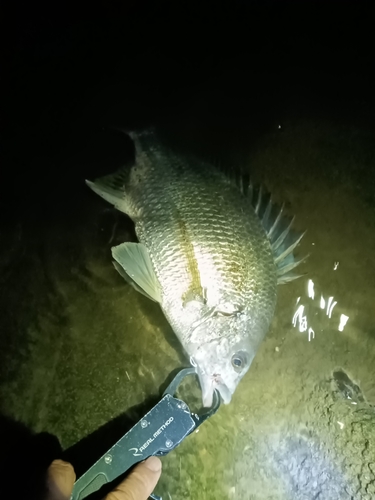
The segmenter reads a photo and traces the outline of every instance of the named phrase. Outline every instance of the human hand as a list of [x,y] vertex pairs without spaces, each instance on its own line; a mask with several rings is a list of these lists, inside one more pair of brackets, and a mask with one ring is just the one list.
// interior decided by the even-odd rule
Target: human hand
[[[153,491],[160,477],[162,465],[160,459],[156,457],[150,457],[145,461],[138,464],[127,477],[124,481],[123,481],[111,492],[106,496],[104,500],[147,500],[149,496]],[[71,495],[76,477],[73,467],[70,463],[59,460],[55,460],[50,465],[48,471],[48,493],[47,500],[69,500]]]

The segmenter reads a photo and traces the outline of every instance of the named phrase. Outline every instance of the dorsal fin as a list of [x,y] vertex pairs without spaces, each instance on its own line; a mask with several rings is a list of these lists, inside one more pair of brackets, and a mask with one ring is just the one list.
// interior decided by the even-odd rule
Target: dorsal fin
[[[264,193],[261,186],[255,186],[249,181],[246,195],[249,199],[265,230],[270,241],[275,262],[277,269],[278,283],[281,284],[291,281],[301,276],[291,273],[292,270],[305,260],[308,255],[296,261],[293,252],[300,242],[305,233],[299,233],[295,232],[291,229],[294,221],[294,217],[291,219],[283,215],[284,205],[280,207],[273,203],[269,193]],[[245,189],[241,193],[246,194]]]
[[222,166],[218,166],[221,171],[233,184],[237,186],[242,195],[249,199],[266,232],[271,244],[272,251],[277,269],[278,283],[281,284],[291,281],[301,276],[291,273],[292,270],[309,257],[307,256],[295,261],[293,250],[297,247],[305,233],[300,233],[294,232],[291,228],[294,220],[283,216],[284,204],[280,207],[272,202],[271,195],[263,190],[261,185],[255,186],[251,181],[249,175]]

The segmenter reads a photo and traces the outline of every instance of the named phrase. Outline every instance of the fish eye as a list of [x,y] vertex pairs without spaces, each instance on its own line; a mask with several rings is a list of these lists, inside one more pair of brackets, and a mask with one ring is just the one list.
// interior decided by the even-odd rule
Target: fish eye
[[246,357],[244,353],[242,352],[238,352],[233,355],[231,360],[233,368],[237,371],[240,372],[244,367],[246,363]]
[[242,359],[239,357],[234,357],[232,360],[233,366],[238,368],[241,367],[242,363]]

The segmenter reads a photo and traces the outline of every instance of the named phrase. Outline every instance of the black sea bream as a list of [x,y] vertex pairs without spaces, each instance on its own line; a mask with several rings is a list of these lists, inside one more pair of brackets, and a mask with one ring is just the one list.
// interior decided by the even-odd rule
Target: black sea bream
[[135,144],[135,162],[132,166],[87,184],[98,194],[130,217],[134,222],[139,243],[128,242],[112,248],[115,267],[126,280],[151,299],[158,302],[199,376],[204,406],[210,406],[215,388],[219,391],[224,402],[228,404],[239,382],[248,370],[263,338],[268,330],[274,314],[278,283],[284,283],[295,278],[291,271],[300,261],[294,261],[293,251],[303,236],[291,234],[290,224],[260,191],[255,194],[251,185],[240,178],[236,182],[212,165],[177,154],[161,143],[152,130],[141,134],[130,134]]

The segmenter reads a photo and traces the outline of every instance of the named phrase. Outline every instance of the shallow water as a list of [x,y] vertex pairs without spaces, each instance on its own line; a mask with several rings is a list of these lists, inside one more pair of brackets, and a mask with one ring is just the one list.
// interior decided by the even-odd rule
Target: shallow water
[[[343,125],[334,120],[291,118],[269,126],[269,132],[257,138],[242,124],[222,127],[227,140],[189,127],[195,112],[194,105],[182,120],[190,131],[186,146],[198,148],[206,142],[228,162],[239,158],[255,178],[267,187],[276,202],[286,204],[287,213],[296,215],[295,229],[307,231],[297,255],[311,254],[301,269],[305,276],[279,289],[278,305],[272,326],[250,369],[237,390],[230,405],[224,407],[163,460],[163,475],[156,491],[166,499],[220,499],[285,500],[375,498],[375,387],[373,377],[375,362],[374,294],[375,270],[375,207],[373,195],[375,151],[365,126]],[[68,449],[115,418],[117,427],[107,439],[120,437],[159,397],[161,388],[172,371],[188,364],[159,308],[124,283],[111,264],[110,246],[135,238],[130,220],[114,211],[85,187],[81,171],[55,195],[52,190],[45,200],[22,206],[1,229],[0,273],[1,347],[1,410],[37,432],[47,432],[57,436],[63,449]],[[292,323],[293,316],[302,303],[310,331],[301,332]],[[330,318],[320,306],[321,296],[337,301]],[[85,165],[85,175],[96,177],[98,166]],[[70,163],[86,162],[83,154],[63,160]],[[314,282],[315,298],[308,297],[308,280]],[[338,330],[342,313],[349,318],[342,332]],[[332,375],[341,369],[348,378]],[[191,383],[186,391],[198,394]]]

